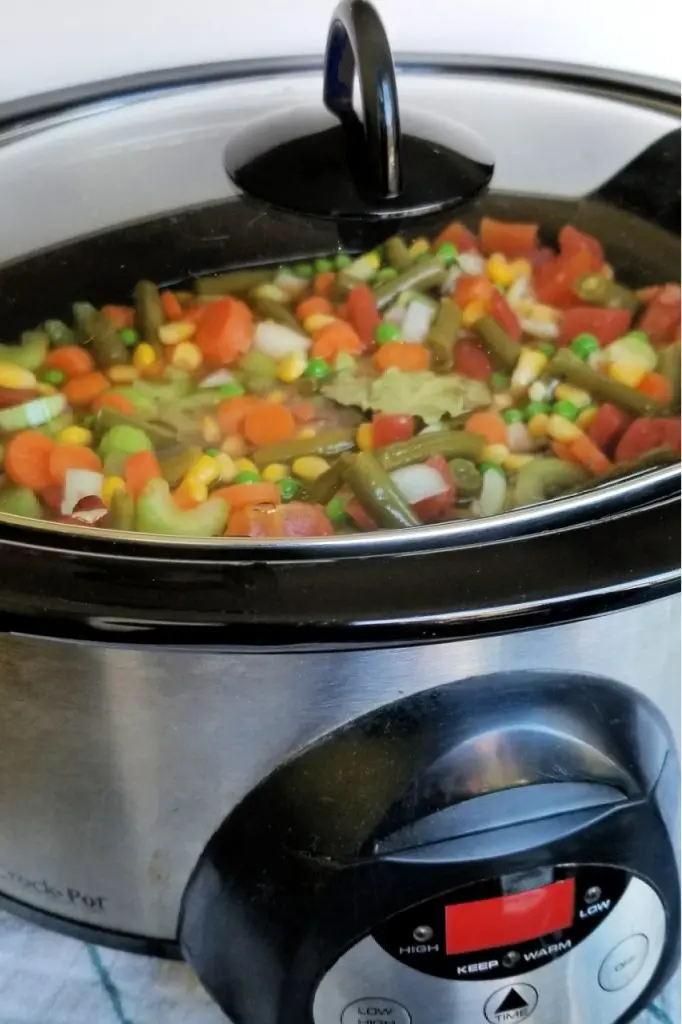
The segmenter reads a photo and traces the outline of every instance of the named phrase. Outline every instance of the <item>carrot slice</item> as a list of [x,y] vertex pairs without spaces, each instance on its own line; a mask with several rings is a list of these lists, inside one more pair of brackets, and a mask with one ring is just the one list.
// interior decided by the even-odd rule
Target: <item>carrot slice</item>
[[234,484],[211,492],[210,497],[221,497],[228,502],[231,512],[248,506],[263,505],[276,505],[281,503],[281,493],[277,484],[269,482],[253,482],[255,483]]
[[242,433],[246,440],[256,446],[263,446],[283,442],[293,437],[296,427],[295,419],[289,409],[281,405],[270,402],[263,402],[247,413],[242,425]]
[[639,391],[651,398],[659,404],[663,406],[669,405],[673,397],[673,389],[671,383],[668,378],[659,372],[651,371],[644,376],[637,387]]
[[62,445],[56,443],[49,458],[49,470],[52,484],[62,484],[68,471],[74,469],[82,469],[97,472],[101,471],[101,461],[96,453],[86,446],[66,444]]
[[487,255],[497,252],[511,258],[530,256],[538,246],[538,225],[530,223],[513,223],[495,220],[484,216],[479,224],[479,236],[483,253]]
[[63,389],[63,393],[70,405],[76,407],[87,406],[112,385],[106,376],[98,371],[94,371],[72,379],[67,382]]
[[489,444],[508,444],[508,426],[499,414],[491,412],[480,411],[472,414],[467,420],[465,426],[465,431],[483,436]]
[[313,289],[316,295],[328,297],[330,295],[336,280],[336,274],[332,271],[325,271],[316,275],[313,282]]
[[364,348],[368,348],[374,344],[375,329],[381,320],[373,290],[367,284],[359,284],[350,291],[347,301],[348,320],[359,336]]
[[165,291],[160,293],[160,298],[163,311],[168,320],[175,321],[180,320],[184,318],[184,311],[175,293],[171,291]]
[[331,302],[326,298],[322,296],[313,296],[302,301],[296,308],[296,315],[300,321],[304,321],[309,317],[315,315],[333,315],[333,307]]
[[350,324],[338,320],[323,327],[315,333],[311,352],[312,356],[329,362],[334,360],[341,353],[347,353],[351,355],[359,354],[363,347],[359,336]]
[[105,305],[102,310],[114,325],[119,329],[129,328],[133,326],[135,313],[132,307],[121,305]]
[[80,346],[70,345],[54,350],[47,355],[44,364],[45,368],[55,369],[61,372],[68,378],[82,376],[94,370],[94,361],[89,352]]
[[124,476],[127,492],[136,498],[144,488],[150,480],[162,477],[162,469],[156,456],[152,451],[142,450],[127,457],[124,467]]
[[253,340],[254,330],[252,312],[248,305],[240,300],[230,297],[208,304],[199,319],[193,340],[202,352],[207,365],[216,367],[230,365],[249,350]]
[[42,490],[52,482],[49,467],[50,458],[55,445],[53,440],[37,431],[27,430],[17,434],[7,444],[4,455],[4,468],[7,475],[15,484],[38,491]]
[[591,439],[586,435],[582,435],[569,444],[571,455],[583,466],[594,475],[598,475],[606,471],[611,466],[611,462]]
[[572,445],[564,442],[556,441],[552,441],[550,446],[557,457],[567,462],[577,464],[581,464],[579,459],[572,450]]
[[98,412],[101,408],[105,407],[114,409],[126,415],[134,415],[136,411],[134,404],[126,396],[116,393],[111,393],[105,392],[96,398],[92,403],[91,408],[93,413]]
[[217,407],[216,414],[221,431],[226,435],[238,433],[247,414],[262,403],[262,399],[251,395],[244,395],[226,399]]
[[372,362],[376,370],[382,372],[394,367],[406,372],[416,372],[430,369],[430,356],[429,351],[424,345],[401,342],[387,342],[380,347],[373,357]]

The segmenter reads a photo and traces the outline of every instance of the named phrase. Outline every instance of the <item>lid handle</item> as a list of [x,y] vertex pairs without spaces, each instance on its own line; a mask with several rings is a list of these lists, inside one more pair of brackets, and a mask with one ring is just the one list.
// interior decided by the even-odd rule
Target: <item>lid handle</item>
[[[327,109],[339,119],[346,132],[351,159],[357,164],[361,155],[372,193],[384,199],[394,199],[401,193],[402,181],[401,136],[398,98],[393,59],[384,27],[375,9],[367,0],[341,0],[333,13],[328,36],[325,58],[323,99]],[[362,122],[353,108],[353,92],[356,69],[358,74],[362,111]]]

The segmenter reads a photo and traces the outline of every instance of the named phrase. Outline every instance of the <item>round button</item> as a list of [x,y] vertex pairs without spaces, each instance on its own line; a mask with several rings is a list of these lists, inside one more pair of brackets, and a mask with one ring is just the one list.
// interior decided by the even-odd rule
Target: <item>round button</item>
[[621,990],[631,983],[639,973],[643,966],[648,953],[649,945],[647,937],[642,934],[636,934],[622,941],[604,959],[599,970],[598,981],[602,989],[612,992]]
[[393,1024],[412,1024],[411,1016],[405,1007],[391,999],[376,997],[369,997],[352,1002],[346,1007],[341,1016],[341,1024]]

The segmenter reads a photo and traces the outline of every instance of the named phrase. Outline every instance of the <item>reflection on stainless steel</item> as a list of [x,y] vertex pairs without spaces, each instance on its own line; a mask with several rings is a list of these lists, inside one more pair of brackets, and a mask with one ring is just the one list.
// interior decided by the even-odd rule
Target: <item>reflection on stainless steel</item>
[[456,680],[509,668],[601,674],[637,688],[657,703],[675,728],[679,722],[678,597],[673,597],[563,626],[477,640],[400,649],[280,654],[223,654],[214,651],[122,648],[0,636],[0,891],[34,907],[100,927],[170,940],[175,936],[179,902],[191,870],[211,834],[235,805],[257,783],[286,758],[339,725],[398,698]]

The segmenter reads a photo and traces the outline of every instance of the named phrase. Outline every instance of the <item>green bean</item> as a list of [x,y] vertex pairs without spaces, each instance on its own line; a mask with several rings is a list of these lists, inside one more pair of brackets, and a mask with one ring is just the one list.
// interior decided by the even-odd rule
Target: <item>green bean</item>
[[49,337],[43,331],[24,331],[19,344],[0,344],[0,362],[8,362],[34,372],[40,368],[47,354],[49,346]]
[[318,455],[326,457],[333,457],[354,448],[354,431],[341,429],[319,434],[310,438],[292,440],[275,444],[256,450],[251,457],[258,467],[262,467],[271,463],[288,463],[299,457],[311,455]]
[[448,464],[460,498],[474,498],[479,495],[482,485],[482,475],[474,463],[468,459],[459,457],[449,460]]
[[284,304],[275,300],[261,297],[257,297],[254,301],[256,311],[265,319],[269,319],[288,327],[300,334],[302,334],[301,326],[298,320]]
[[430,328],[426,340],[427,345],[433,353],[436,367],[442,369],[451,369],[453,360],[453,353],[458,339],[462,316],[460,308],[449,299],[442,299],[437,314]]
[[339,458],[321,476],[306,486],[305,499],[311,503],[325,505],[334,497],[343,484],[343,466]]
[[388,239],[385,245],[385,252],[387,261],[391,267],[400,272],[408,270],[415,261],[409,251],[409,249],[402,237],[396,236]]
[[636,416],[650,416],[659,411],[659,406],[655,401],[638,391],[593,370],[568,349],[564,348],[558,351],[551,359],[547,369],[550,376],[565,378],[571,383],[589,392],[594,400],[609,402]]
[[380,285],[375,291],[375,297],[379,310],[385,309],[405,290],[427,291],[442,284],[446,276],[446,271],[442,261],[435,256],[417,262],[404,272]]
[[479,435],[462,431],[445,430],[421,435],[409,440],[397,442],[375,451],[376,458],[383,468],[389,471],[426,460],[433,455],[441,455],[447,459],[458,457],[479,460],[486,443],[485,439]]
[[489,353],[501,364],[506,368],[511,369],[515,366],[522,349],[518,342],[514,341],[506,331],[490,316],[485,316],[476,321],[473,326],[474,332],[480,337]]
[[135,511],[135,503],[132,495],[125,491],[120,490],[114,492],[112,496],[107,518],[107,525],[113,529],[130,531],[134,529]]
[[59,347],[73,344],[75,339],[75,333],[68,325],[61,321],[52,319],[53,320],[46,320],[43,325],[43,330],[48,336],[51,343],[54,347]]
[[53,438],[64,429],[73,424],[74,420],[73,412],[69,409],[48,422],[43,424],[35,429],[47,436]]
[[397,528],[421,525],[420,521],[393,483],[389,475],[371,452],[360,452],[353,455],[341,455],[344,479],[359,502],[378,527]]
[[601,274],[589,274],[579,279],[575,287],[576,295],[584,302],[601,307],[627,310],[633,312],[639,308],[640,301],[634,292]]
[[516,478],[513,495],[513,505],[518,506],[531,505],[548,499],[563,491],[568,490],[585,480],[587,475],[581,467],[557,458],[536,458],[521,467]]
[[127,363],[129,359],[129,353],[117,329],[106,314],[98,312],[90,321],[91,345],[96,363],[100,368],[107,369],[113,366]]
[[591,489],[598,485],[609,483],[627,477],[653,469],[679,463],[679,457],[672,448],[663,446],[648,451],[635,459],[614,464],[596,479],[592,478],[575,488],[571,488],[572,491],[579,492]]
[[90,302],[75,302],[72,306],[72,312],[74,324],[79,340],[84,343],[89,343],[91,339],[90,330],[90,323],[93,317],[97,315],[97,310]]
[[156,447],[168,446],[176,440],[176,432],[166,425],[133,415],[123,413],[113,408],[104,406],[98,411],[95,417],[93,428],[95,434],[100,437],[115,426],[126,426],[138,428],[146,434]]
[[197,295],[204,297],[211,296],[222,296],[247,293],[254,288],[273,280],[274,274],[272,269],[252,269],[248,270],[240,270],[194,280],[194,287]]
[[678,411],[680,407],[681,359],[681,349],[680,342],[678,341],[667,346],[660,351],[658,359],[658,369],[670,382],[672,389],[672,396],[670,407],[672,411]]
[[146,280],[140,280],[134,290],[136,327],[142,339],[152,343],[158,341],[158,330],[166,321],[160,296],[159,290],[154,283]]

